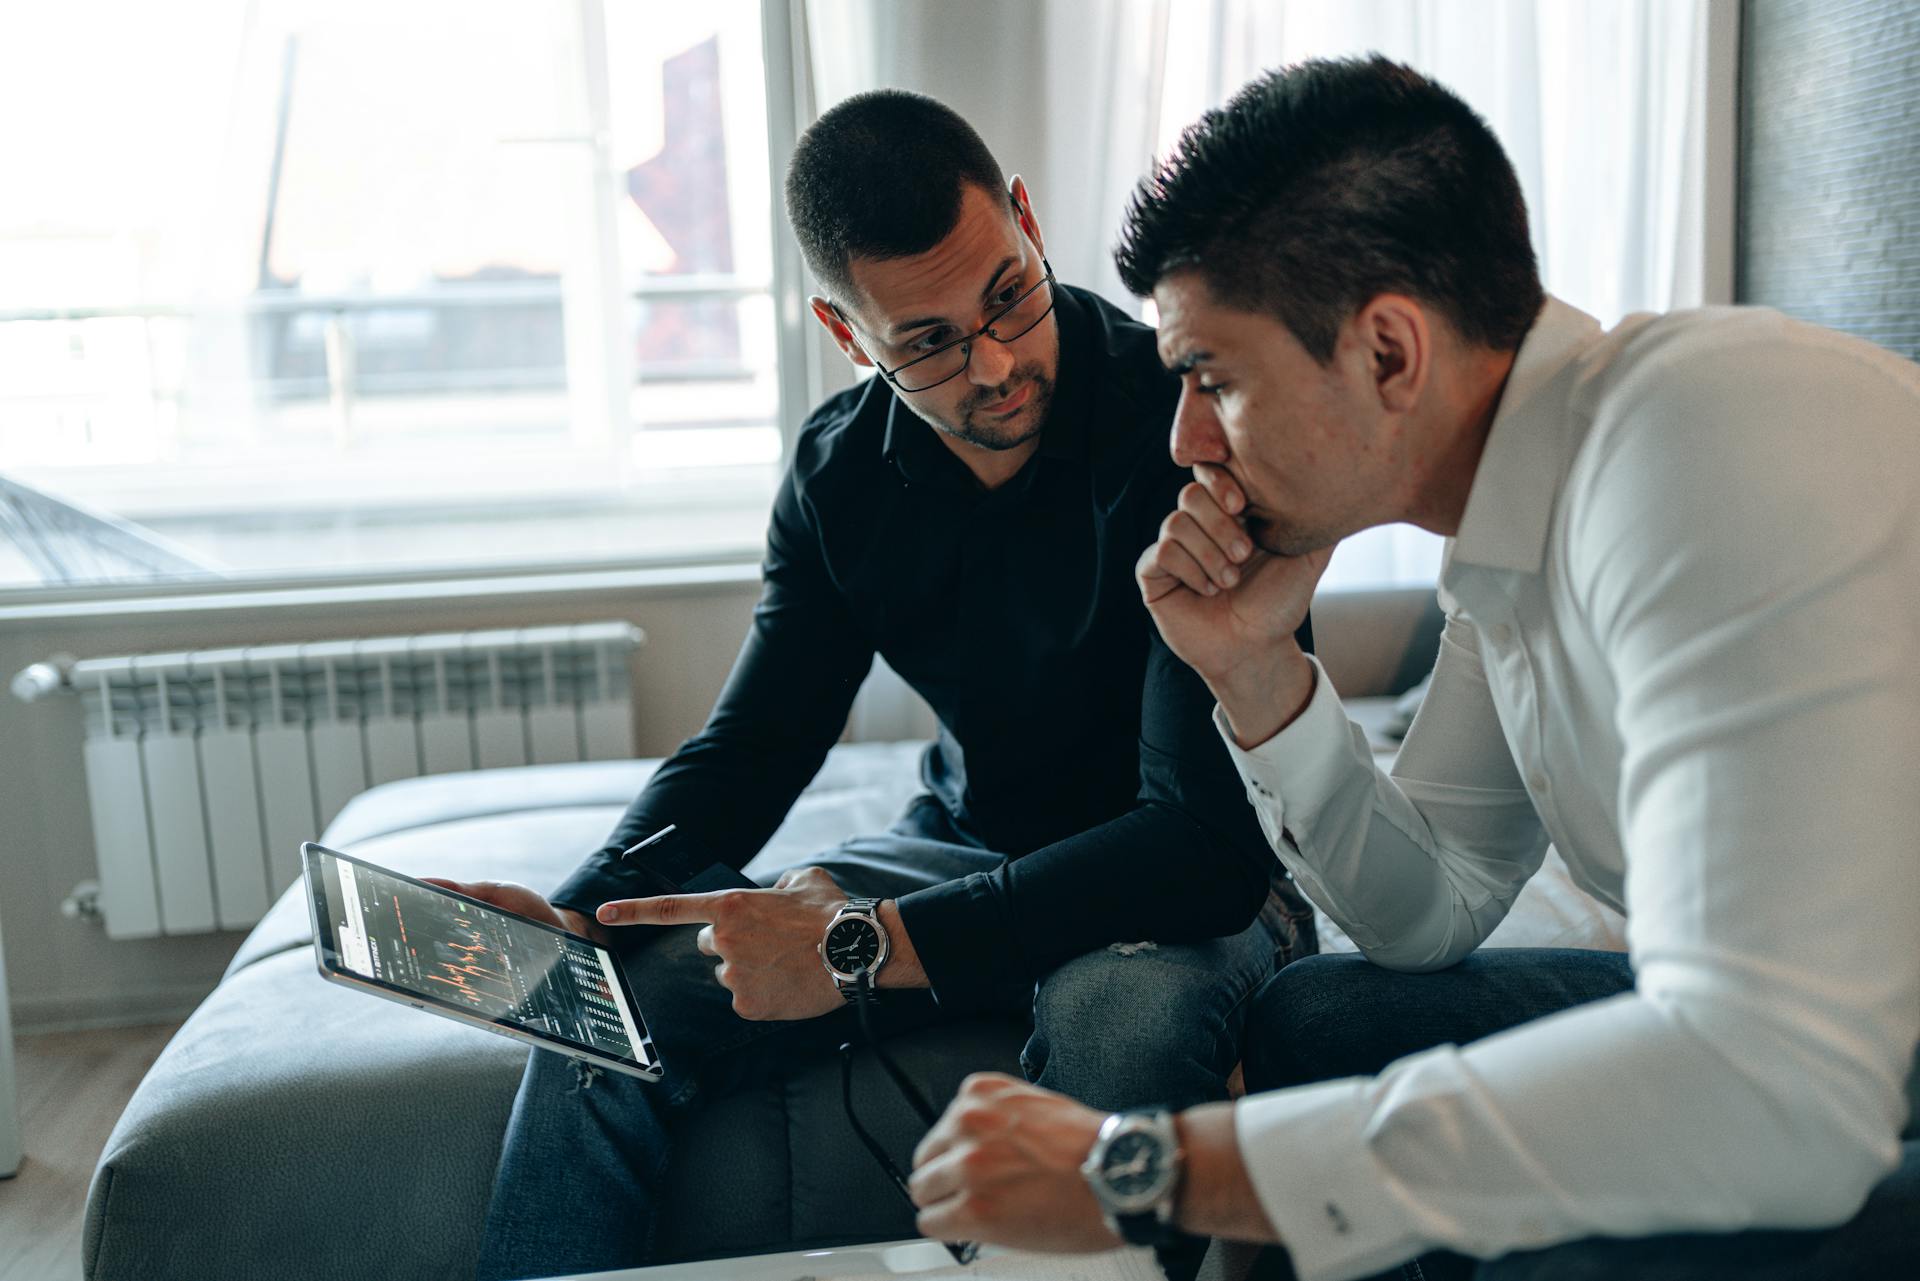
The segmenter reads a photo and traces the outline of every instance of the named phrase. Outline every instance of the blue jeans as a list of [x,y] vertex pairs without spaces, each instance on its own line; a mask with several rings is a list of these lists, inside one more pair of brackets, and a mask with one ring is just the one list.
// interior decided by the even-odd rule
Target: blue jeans
[[[1250,1004],[1246,1033],[1246,1079],[1249,1090],[1273,1089],[1312,1081],[1377,1072],[1400,1057],[1440,1044],[1464,1044],[1567,1008],[1631,990],[1634,975],[1623,954],[1561,949],[1488,949],[1445,971],[1422,975],[1389,972],[1355,956],[1318,956],[1291,965],[1270,979]],[[1426,1256],[1384,1276],[1489,1281],[1823,1281],[1833,1278],[1920,1277],[1920,1143],[1908,1142],[1899,1168],[1878,1186],[1856,1218],[1838,1228],[1818,1231],[1754,1230],[1723,1234],[1681,1234],[1638,1239],[1591,1239],[1480,1262],[1445,1253]],[[1266,1251],[1252,1276],[1270,1281],[1293,1277],[1282,1251]]]
[[[796,1023],[740,1020],[688,927],[660,930],[622,959],[668,1075],[658,1083],[584,1069],[553,1052],[533,1051],[510,1117],[480,1252],[480,1281],[600,1271],[649,1263],[654,1251],[656,1193],[671,1161],[675,1117],[748,1085],[782,1075],[798,1059],[830,1053],[855,1035],[851,1010]],[[1271,973],[1275,936],[1258,921],[1241,935],[1194,945],[1117,944],[1072,960],[1042,980],[1030,995],[1034,1031],[1020,1059],[1028,1078],[1106,1111],[1159,1103],[1178,1108],[1222,1097],[1237,1058],[1246,1000]],[[920,803],[886,836],[858,839],[813,860],[852,895],[890,897],[1000,865],[1001,857],[975,847],[943,825],[938,807]],[[928,994],[890,991],[876,1010],[883,1035],[939,1021],[939,1009]]]

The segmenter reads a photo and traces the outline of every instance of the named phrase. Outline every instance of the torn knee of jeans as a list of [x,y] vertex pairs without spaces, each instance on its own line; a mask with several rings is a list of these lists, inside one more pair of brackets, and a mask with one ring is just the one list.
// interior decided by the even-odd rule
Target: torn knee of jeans
[[1035,1082],[1044,1068],[1045,1056],[1034,1054],[1030,1047],[1021,1051],[1019,1058],[1019,1065],[1026,1080],[1030,1082]]
[[1108,950],[1117,956],[1128,957],[1157,950],[1158,945],[1156,941],[1145,941],[1126,943],[1115,943],[1110,945]]
[[580,1059],[573,1059],[571,1063],[574,1076],[573,1091],[590,1090],[602,1071],[599,1066]]

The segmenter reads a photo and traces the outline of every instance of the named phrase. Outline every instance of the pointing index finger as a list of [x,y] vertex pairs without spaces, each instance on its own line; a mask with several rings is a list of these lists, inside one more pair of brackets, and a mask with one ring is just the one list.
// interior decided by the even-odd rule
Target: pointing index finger
[[601,905],[596,914],[597,920],[606,925],[671,925],[689,923],[713,923],[719,906],[734,891],[716,891],[707,893],[672,895],[610,901]]

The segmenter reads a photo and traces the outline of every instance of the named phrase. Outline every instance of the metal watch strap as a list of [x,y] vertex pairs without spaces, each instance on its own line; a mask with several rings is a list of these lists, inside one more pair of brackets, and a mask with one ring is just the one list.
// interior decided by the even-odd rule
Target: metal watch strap
[[[855,914],[868,916],[878,921],[879,898],[850,898],[835,915],[836,922],[842,915]],[[861,1000],[863,985],[858,982],[845,982],[835,976],[834,981],[845,1003],[849,1005],[857,1004]],[[866,999],[877,1002],[878,992],[876,981],[877,976],[871,969],[868,973],[868,982],[864,985]]]

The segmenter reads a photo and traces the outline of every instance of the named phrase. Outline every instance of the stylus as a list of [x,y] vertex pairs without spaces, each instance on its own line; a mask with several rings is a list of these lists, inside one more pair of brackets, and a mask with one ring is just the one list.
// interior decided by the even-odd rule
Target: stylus
[[677,830],[677,825],[669,824],[643,840],[624,850],[620,856],[623,861],[662,841],[671,835]]

